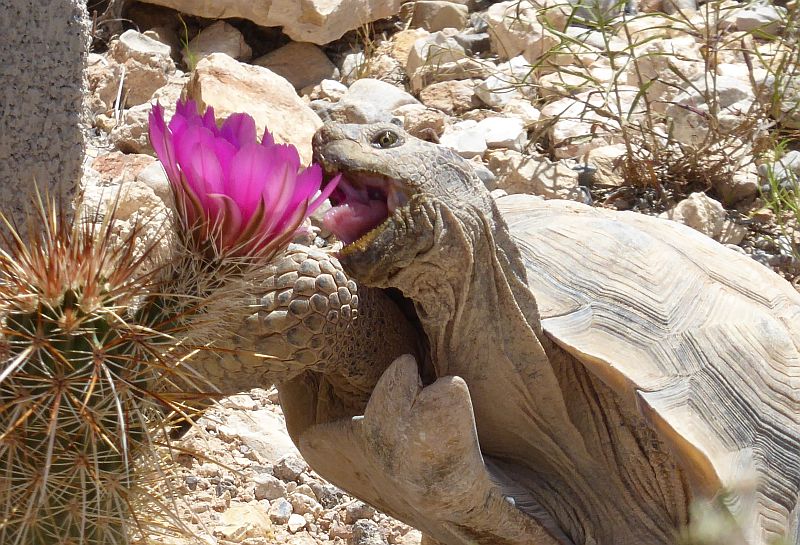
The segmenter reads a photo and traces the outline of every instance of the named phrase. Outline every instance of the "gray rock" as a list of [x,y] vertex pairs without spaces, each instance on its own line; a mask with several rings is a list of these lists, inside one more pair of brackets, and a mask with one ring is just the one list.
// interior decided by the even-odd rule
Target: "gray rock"
[[354,545],[388,545],[388,543],[381,533],[378,525],[374,521],[362,519],[355,522],[353,526],[353,541]]
[[454,35],[453,39],[467,51],[470,55],[475,55],[487,52],[491,49],[491,40],[488,32],[480,32],[468,31]]
[[290,502],[284,498],[279,498],[272,502],[271,503],[268,512],[270,519],[277,524],[286,524],[293,513],[293,508]]
[[[353,83],[337,104],[323,105],[319,104],[315,101],[314,107],[322,110],[328,119],[348,123],[370,123],[391,121],[392,111],[404,105],[420,103],[412,95],[388,83],[379,80],[368,78],[362,78]],[[318,114],[324,119],[324,115]]]
[[477,129],[482,132],[486,144],[489,149],[502,148],[511,149],[517,151],[522,151],[527,143],[527,133],[522,120],[510,117],[488,117],[477,123]]
[[275,477],[285,481],[297,481],[301,474],[306,470],[307,466],[305,462],[300,457],[290,454],[283,457],[276,462],[273,468],[273,473]]
[[441,144],[454,150],[463,157],[470,158],[477,156],[482,157],[488,148],[484,137],[482,131],[477,128],[477,122],[471,120],[467,120],[456,124],[445,132],[440,139]]
[[254,489],[254,495],[257,500],[261,500],[265,499],[271,501],[286,495],[286,486],[280,479],[268,474],[257,474],[253,480],[255,484]]
[[440,0],[417,0],[414,4],[411,26],[424,29],[432,32],[441,30],[447,28],[453,28],[460,29],[465,27],[469,19],[468,7],[455,2]]
[[372,507],[363,502],[356,500],[345,507],[345,523],[352,524],[361,519],[370,519],[376,514],[376,510]]
[[238,60],[249,61],[252,55],[252,50],[245,40],[241,32],[225,21],[217,21],[204,29],[190,41],[187,48],[182,51],[182,57],[187,66],[194,67],[199,60],[215,52],[223,53]]

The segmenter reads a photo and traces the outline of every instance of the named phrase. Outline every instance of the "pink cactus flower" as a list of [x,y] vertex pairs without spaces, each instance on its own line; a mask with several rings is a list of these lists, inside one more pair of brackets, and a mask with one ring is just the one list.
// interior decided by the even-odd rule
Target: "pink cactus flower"
[[323,177],[321,166],[314,164],[302,170],[298,153],[294,146],[275,143],[271,134],[265,130],[261,143],[257,140],[255,122],[251,116],[241,113],[232,114],[218,127],[211,106],[200,116],[194,100],[178,101],[175,114],[167,125],[161,104],[154,105],[149,117],[149,137],[158,158],[165,168],[183,227],[190,230],[195,241],[203,246],[210,241],[218,254],[242,256],[271,256],[292,238],[304,221],[334,190],[339,181],[338,177],[330,181],[319,194]]

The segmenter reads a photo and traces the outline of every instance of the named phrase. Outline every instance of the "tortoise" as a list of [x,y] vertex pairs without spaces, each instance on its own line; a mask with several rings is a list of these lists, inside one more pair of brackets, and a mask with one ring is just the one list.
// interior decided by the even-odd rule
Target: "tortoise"
[[265,273],[257,308],[241,331],[252,350],[273,356],[268,363],[240,358],[206,371],[233,390],[276,379],[290,435],[313,470],[350,493],[422,531],[428,541],[449,544],[574,544],[629,545],[674,543],[679,529],[702,520],[696,506],[707,505],[707,516],[730,517],[716,542],[730,544],[800,543],[800,332],[800,296],[788,282],[751,259],[685,226],[658,218],[518,194],[493,199],[467,160],[441,146],[412,137],[396,124],[355,125],[328,123],[314,137],[314,156],[328,175],[343,174],[324,224],[346,244],[336,254],[295,245]]

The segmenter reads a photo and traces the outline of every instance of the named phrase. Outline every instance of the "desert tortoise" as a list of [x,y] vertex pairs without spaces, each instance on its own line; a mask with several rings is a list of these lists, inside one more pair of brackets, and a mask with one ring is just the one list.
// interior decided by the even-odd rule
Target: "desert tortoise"
[[[348,278],[333,258],[293,247],[268,284],[264,307],[249,333],[267,354],[286,342],[281,399],[290,433],[312,468],[334,483],[446,544],[673,544],[677,528],[688,524],[693,500],[713,500],[737,519],[719,543],[800,543],[800,332],[800,296],[787,282],[755,262],[680,224],[636,214],[605,211],[566,201],[545,201],[529,195],[506,196],[494,202],[465,159],[439,146],[412,138],[394,124],[360,125],[327,124],[314,137],[315,158],[329,174],[344,174],[325,221],[347,244],[338,256]],[[375,324],[370,309],[359,309],[360,329],[313,324],[314,292],[322,289],[318,312],[343,303],[337,296],[357,291],[361,301],[379,290]],[[322,273],[347,290],[312,279]],[[339,351],[346,353],[332,366],[325,360]],[[414,313],[402,308],[403,300],[413,303]],[[334,312],[330,323],[345,318]]]

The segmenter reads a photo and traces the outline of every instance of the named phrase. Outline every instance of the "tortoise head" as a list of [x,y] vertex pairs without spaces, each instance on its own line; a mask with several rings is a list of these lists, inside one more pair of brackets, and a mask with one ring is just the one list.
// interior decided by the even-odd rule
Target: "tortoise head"
[[339,185],[330,198],[333,207],[326,215],[324,221],[329,230],[346,244],[338,256],[345,268],[359,280],[369,285],[384,287],[392,285],[390,279],[413,263],[451,258],[455,262],[439,263],[442,267],[458,266],[457,260],[468,258],[463,255],[448,256],[442,249],[448,247],[447,238],[470,230],[455,228],[459,224],[474,222],[475,211],[490,212],[493,208],[490,195],[468,162],[447,148],[415,138],[393,123],[363,125],[330,123],[323,126],[313,138],[314,160],[322,165],[327,179],[337,174],[343,175]]

